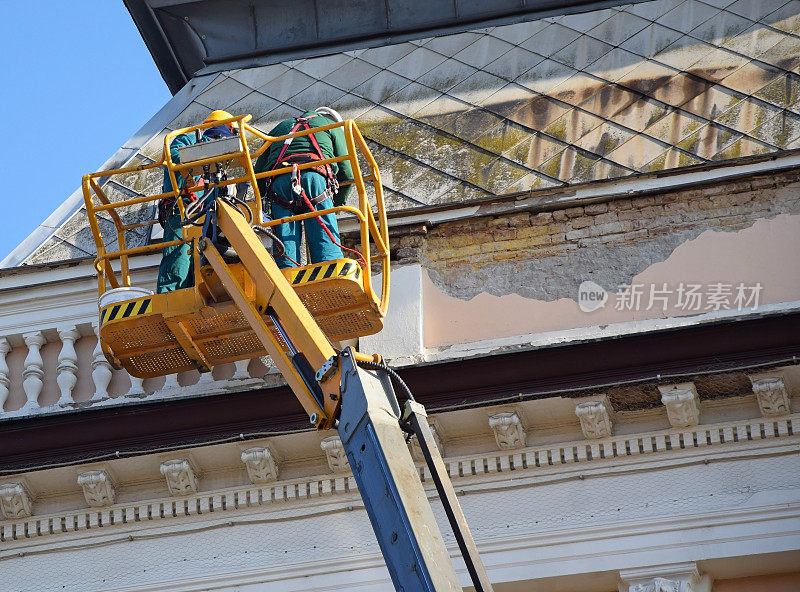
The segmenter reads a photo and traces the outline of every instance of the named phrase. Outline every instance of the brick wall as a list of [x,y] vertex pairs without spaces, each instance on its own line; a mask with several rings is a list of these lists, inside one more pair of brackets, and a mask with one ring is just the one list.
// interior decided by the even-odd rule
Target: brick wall
[[584,279],[590,279],[609,289],[626,282],[652,264],[666,260],[677,247],[707,231],[734,232],[751,226],[759,219],[769,219],[781,214],[800,213],[800,172],[791,172],[672,192],[618,199],[545,211],[516,212],[494,216],[482,216],[442,223],[429,228],[419,226],[395,229],[391,244],[394,265],[422,262],[438,287],[452,296],[468,299],[483,291],[498,295],[517,293],[527,297],[548,300],[574,296],[577,283]]
[[[620,199],[546,212],[516,213],[493,217],[482,217],[445,223],[431,229],[425,242],[425,257],[433,268],[450,268],[463,265],[476,267],[499,262],[543,258],[600,245],[617,244],[634,244],[685,230],[706,229],[733,231],[747,227],[758,219],[789,212],[800,212],[800,172],[780,177],[761,177],[732,183],[657,195]],[[416,236],[408,245],[419,243]]]

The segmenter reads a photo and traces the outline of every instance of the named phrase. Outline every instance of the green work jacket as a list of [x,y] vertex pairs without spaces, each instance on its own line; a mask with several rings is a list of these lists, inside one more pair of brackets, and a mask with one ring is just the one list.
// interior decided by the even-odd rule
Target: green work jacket
[[[172,163],[180,163],[179,149],[185,146],[196,144],[197,142],[195,131],[176,136],[172,141],[170,145],[170,152]],[[164,168],[164,176],[162,192],[165,193],[173,190],[172,185],[166,168]],[[182,188],[184,184],[184,178],[182,174],[176,174],[176,180],[178,185],[178,189]]]
[[[327,131],[314,134],[323,156],[329,158],[347,155],[347,147],[343,128],[339,127]],[[270,170],[274,167],[284,145],[284,142],[274,142],[269,149],[258,158],[253,169],[258,173]],[[315,151],[309,136],[302,136],[294,139],[285,152],[284,157],[296,154],[306,153]],[[349,161],[344,161],[331,164],[332,170],[337,179],[340,183],[353,181],[353,171]],[[281,122],[270,131],[269,135],[275,137],[289,134],[296,123],[294,117]],[[308,121],[310,128],[321,127],[335,122],[312,111],[306,111],[301,117],[314,117]],[[348,185],[341,188],[334,198],[334,205],[344,205],[352,185]]]

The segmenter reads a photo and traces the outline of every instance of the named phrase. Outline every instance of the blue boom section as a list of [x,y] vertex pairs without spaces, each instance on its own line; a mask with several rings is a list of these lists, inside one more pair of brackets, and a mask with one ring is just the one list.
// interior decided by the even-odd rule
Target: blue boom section
[[435,590],[412,529],[406,512],[402,505],[396,485],[393,481],[386,459],[380,452],[381,447],[373,426],[367,422],[353,437],[347,453],[364,502],[393,581],[397,588],[399,583],[405,591],[430,591]]
[[338,430],[361,495],[395,587],[400,592],[461,592],[461,587],[408,449],[390,400],[394,396],[388,385],[371,372],[356,367],[351,356],[342,353],[342,409]]

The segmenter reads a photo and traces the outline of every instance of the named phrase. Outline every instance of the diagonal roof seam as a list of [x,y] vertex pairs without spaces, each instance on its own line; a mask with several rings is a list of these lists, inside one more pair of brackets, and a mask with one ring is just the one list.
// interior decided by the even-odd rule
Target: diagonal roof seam
[[[439,131],[447,137],[466,141],[471,146],[486,154],[496,156],[506,161],[517,165],[521,164],[507,158],[500,154],[489,151],[473,143],[468,139],[459,136],[439,127],[426,123],[414,118],[413,115],[409,116],[396,111],[389,108],[384,105],[376,103],[353,89],[349,91],[329,82],[325,83],[344,93],[349,93],[397,115],[404,119],[410,119],[432,129]],[[598,160],[619,167],[632,172],[636,171],[623,164],[607,159],[603,156],[576,145],[564,141],[541,130],[531,128],[510,120],[506,120],[506,123],[523,130],[532,130],[532,135],[539,134],[563,146],[564,148],[573,147],[578,153],[594,160]],[[461,103],[471,108],[496,116],[496,114],[482,106],[467,102],[456,96],[444,93],[456,102]],[[387,68],[382,68],[381,71],[388,70],[397,76],[406,80],[409,84],[415,83],[425,87],[435,92],[442,92],[417,80],[412,80]],[[550,96],[530,89],[525,89],[536,96],[544,97],[557,103],[568,106],[571,109],[577,107]],[[535,169],[524,167],[530,171],[541,175],[557,183],[568,183],[566,181],[553,177]],[[453,56],[449,56],[430,48],[425,48],[447,59],[451,59],[465,65],[470,65]],[[615,122],[615,124],[634,134],[642,134]],[[670,145],[657,139],[650,137],[660,144]],[[491,94],[490,97],[503,90],[499,88],[496,92]],[[581,109],[583,113],[593,114],[589,111]],[[380,73],[376,73],[375,75],[366,81],[369,81]],[[275,100],[278,100],[272,97],[265,92],[264,94]],[[400,92],[404,89],[400,89],[396,92]],[[479,39],[471,44],[477,43]]]
[[[442,175],[450,179],[469,186],[477,190],[486,192],[486,190],[466,179],[462,179],[443,170],[430,165],[420,160],[413,156],[398,151],[376,140],[366,137],[365,138],[366,141],[398,157],[401,157],[427,170],[433,171]],[[408,197],[414,201],[420,201],[416,199]],[[393,189],[393,191],[402,192]]]
[[[153,164],[157,162],[156,160],[148,156],[138,152],[138,156],[144,161],[148,164]],[[165,131],[169,132],[173,131],[175,131],[165,127]]]
[[[762,107],[772,107],[773,105],[755,96],[755,93],[745,93],[724,85],[724,78],[719,82],[713,82],[697,75],[687,70],[677,69],[670,65],[655,59],[655,56],[651,58],[631,50],[622,48],[618,45],[614,46],[622,49],[640,57],[645,61],[650,61],[668,69],[684,74],[693,78],[693,79],[711,83],[716,86],[720,86],[735,95],[740,95],[745,98],[752,98],[753,102],[757,103]],[[716,49],[727,52],[733,55],[747,59],[748,63],[755,62],[769,69],[776,69],[776,66],[760,60],[756,57],[751,56],[735,51],[723,46],[716,45],[692,35],[691,32],[685,33],[679,30],[664,24],[652,21],[653,24],[657,24],[662,27],[676,33],[694,40],[703,45],[707,45]],[[800,76],[790,70],[784,70],[783,74],[799,81],[800,81]],[[784,31],[778,29],[774,29],[775,32],[788,36],[792,36],[800,39],[800,36],[794,35],[790,35]],[[729,76],[740,70],[747,64],[744,64],[728,74]],[[753,21],[750,19],[745,19],[754,24],[765,24],[760,21]],[[602,40],[590,34],[588,30],[585,34],[591,36],[595,39]],[[656,55],[668,50],[669,46]],[[761,87],[754,92],[758,92],[765,87]],[[681,105],[691,102],[691,98]],[[763,86],[766,86],[773,81],[769,81]],[[739,15],[735,15],[741,18],[746,18]],[[720,12],[724,12],[724,9],[720,9]],[[779,147],[772,146],[774,149]],[[744,133],[737,130],[738,133]],[[702,23],[695,28],[699,27]],[[720,115],[725,112],[724,110]]]
[[[58,236],[54,233],[47,241],[41,243],[31,254],[32,256],[40,252],[42,253],[46,253],[63,246],[80,252],[85,255],[81,257],[73,257],[68,260],[73,260],[92,257],[96,257],[96,253],[91,253],[83,249],[77,245],[68,241],[64,238]],[[60,226],[56,231],[60,230]]]
[[[466,141],[471,149],[482,154],[496,158],[515,167],[521,167],[532,173],[539,175],[559,184],[566,184],[567,182],[550,176],[535,169],[531,169],[501,154],[497,154],[460,137],[448,131],[406,115],[382,104],[376,103],[368,98],[353,90],[347,91],[331,83],[331,86],[344,93],[352,94],[398,117],[403,120],[411,120],[421,126],[434,131],[451,140],[462,141]],[[475,109],[490,113],[491,112],[480,106],[469,103],[453,97],[456,100]],[[410,83],[415,82],[401,75],[396,74],[406,80]],[[439,92],[434,89],[425,85],[421,85],[434,91]],[[469,183],[472,186],[482,190],[479,186]],[[595,155],[594,159],[601,159],[600,155]],[[444,171],[437,169],[433,169],[439,172],[444,174]],[[610,163],[615,165],[625,167],[616,163]],[[263,94],[277,100],[266,93]],[[461,178],[457,180],[467,182]],[[383,146],[384,144],[376,143]],[[415,159],[412,160],[419,162]]]
[[[705,162],[709,160],[697,154],[692,153],[673,145],[658,138],[635,130],[617,122],[613,123],[626,131],[627,131],[635,136],[642,136],[655,142],[662,146],[667,151],[674,148],[681,153],[693,158],[697,158]],[[582,150],[592,158],[596,160],[599,159],[606,163],[623,168],[630,171],[636,171],[621,163],[605,158],[605,157],[579,147],[574,144],[567,143],[554,136],[547,134],[542,130],[533,130],[536,132],[540,133],[544,136],[560,144],[564,143],[566,147],[572,146],[577,150]],[[601,82],[603,82],[611,86],[628,90],[638,95],[643,98],[646,98],[655,102],[661,103],[667,108],[679,108],[657,100],[636,89],[630,88],[611,81],[584,70],[576,70],[576,72],[581,72]],[[526,88],[528,91],[537,96],[543,97],[568,107],[570,109],[576,109],[583,113],[594,115],[596,115],[590,111],[586,110],[577,105],[572,105],[549,95],[530,89]],[[472,104],[462,100],[457,97],[448,94],[448,96],[459,102],[463,103],[477,109],[490,113],[492,112],[481,106]],[[452,59],[464,65],[471,66],[454,56],[448,56],[434,49],[426,48],[446,58]],[[437,90],[421,82],[408,79],[400,74],[395,74],[410,81],[409,83],[414,82],[433,90]],[[715,124],[725,129],[731,133],[743,133],[726,126],[715,122]],[[544,175],[553,180],[555,180],[560,183],[567,183],[567,182],[547,175],[535,169],[528,169]],[[596,126],[585,133],[589,133],[600,126],[605,125],[603,121]],[[357,96],[360,96],[366,100],[369,100],[354,91],[351,92]],[[496,92],[491,94],[490,97],[493,96],[503,89],[498,89]],[[680,70],[666,66],[676,71],[676,73],[681,73]],[[534,52],[530,52],[545,59],[547,59]],[[652,61],[649,59],[642,56],[645,61]],[[444,130],[441,130],[444,134],[450,134]],[[471,45],[478,42],[480,40],[475,40]],[[441,129],[434,126],[429,126],[435,129]],[[577,33],[584,34],[572,29],[570,29]],[[771,148],[777,149],[777,147],[770,145]],[[566,25],[560,25],[568,28]],[[514,81],[510,81],[511,83],[515,83]],[[525,71],[527,72],[531,70],[530,69]],[[459,138],[468,141],[464,138]],[[594,61],[587,65],[587,66],[594,62]],[[382,70],[388,69],[387,67]],[[484,71],[479,69],[478,71]],[[471,145],[475,145],[470,142]],[[453,137],[458,138],[458,136]]]
[[[611,160],[602,155],[577,145],[561,139],[543,130],[538,130],[524,125],[512,120],[506,120],[504,124],[523,131],[529,131],[532,137],[541,136],[561,146],[563,149],[572,148],[579,154],[584,157],[599,161],[625,169],[633,173],[638,171],[625,165]],[[487,108],[479,106],[474,106],[476,110],[492,113]],[[605,122],[587,131],[584,136],[605,124]],[[537,95],[546,97],[557,103],[564,103],[547,95]],[[612,121],[615,125],[627,131],[631,129]],[[552,178],[557,181],[561,181],[560,179]],[[588,110],[583,112],[591,114]],[[544,172],[540,174],[547,176]],[[568,183],[566,180],[562,182]]]
[[147,195],[128,187],[113,179],[109,179],[105,185],[108,185],[130,197],[141,197]]
[[[466,141],[470,147],[486,155],[495,156],[505,162],[510,163],[516,166],[522,166],[530,172],[543,177],[558,184],[567,184],[569,182],[547,174],[541,171],[524,166],[519,163],[500,154],[495,153],[475,144],[469,140],[439,127],[416,119],[412,116],[408,116],[390,108],[382,104],[376,103],[355,90],[348,91],[335,84],[325,82],[343,93],[348,93],[358,97],[395,115],[403,119],[410,119],[423,126],[437,131],[446,137],[452,139]],[[609,159],[604,156],[563,140],[547,133],[542,130],[531,128],[510,120],[506,120],[506,124],[516,127],[525,131],[530,130],[532,135],[540,135],[560,145],[565,149],[571,147],[575,149],[577,153],[590,159],[595,160],[621,168],[631,172],[636,172],[636,170],[621,163]],[[555,102],[572,108],[579,109],[581,112],[593,115],[590,111],[575,106],[550,96],[530,89],[525,90],[536,96],[544,97]],[[673,146],[656,138],[642,133],[615,122],[616,125],[635,135],[644,135],[661,145],[667,150]],[[490,110],[480,105],[476,105],[463,100],[458,97],[444,93],[455,101],[475,109],[492,115],[496,115]],[[435,92],[441,92],[436,89],[425,84],[408,78],[402,75],[392,72],[397,76],[407,80],[409,84],[416,83],[429,89]],[[454,57],[450,57],[440,53],[435,50],[430,50],[443,56],[463,64],[469,65]],[[264,94],[275,100],[279,100],[262,91]],[[600,123],[594,128],[588,132],[604,124]],[[388,68],[384,68],[380,71],[388,70]],[[641,93],[637,93],[643,96],[648,96]],[[686,153],[691,156],[696,156],[690,153]],[[684,152],[681,148],[677,150]],[[503,89],[497,89],[498,92]],[[492,93],[492,96],[497,93]],[[598,80],[605,80],[598,78]]]
[[[697,155],[684,151],[676,146],[657,137],[635,129],[616,121],[609,120],[600,123],[586,132],[587,134],[604,125],[609,121],[620,128],[632,134],[634,136],[641,136],[653,141],[658,144],[667,149],[674,148],[691,156],[699,158],[705,161],[709,160]],[[635,89],[605,79],[589,72],[582,72],[588,76],[615,88],[621,88],[632,93],[637,95],[641,98],[645,98],[654,103],[660,104],[667,110],[662,117],[667,115],[670,109],[677,111],[679,108],[658,100]],[[593,112],[578,105],[572,105],[555,97],[531,90],[532,93],[568,107],[590,115],[597,116]],[[620,163],[609,161],[617,165],[630,170],[634,170]]]
[[400,190],[389,186],[389,190],[408,200],[424,206],[431,205],[411,196]]
[[[753,24],[760,24],[770,31],[784,35],[794,37],[800,39],[800,35],[793,32],[784,30],[774,27],[764,20],[777,12],[786,5],[791,3],[791,0],[787,0],[782,6],[756,20],[744,15],[728,10],[734,3],[734,2],[721,8],[713,6],[713,5],[701,0],[694,0],[694,1],[714,8],[715,9],[725,13],[742,19],[748,21]],[[708,20],[698,24],[698,27],[710,20],[709,18]],[[621,10],[625,10],[624,6]]]
[[[514,167],[518,167],[541,176],[558,184],[568,184],[566,182],[536,170],[525,166],[507,157],[495,153],[467,140],[468,147],[478,153],[495,158]],[[382,108],[405,119],[411,120],[420,126],[432,130],[451,140],[458,141],[463,141],[465,140],[452,133],[422,121],[405,116],[398,112],[386,107]],[[484,189],[464,179],[457,179],[460,181],[466,183],[483,191]],[[433,167],[429,167],[440,173],[445,173],[445,171]],[[479,106],[472,106],[477,110],[485,111],[485,109]],[[408,159],[418,160],[408,155]]]
[[[670,143],[642,131],[637,130],[619,122],[615,121],[609,119],[601,122],[596,126],[586,131],[582,137],[606,124],[610,122],[614,125],[632,134],[632,137],[619,145],[621,146],[635,137],[638,136],[644,137],[662,146],[667,150],[671,149],[675,149],[687,155],[706,161],[708,160],[699,155],[688,152]],[[630,88],[618,83],[612,82],[588,72],[582,72],[588,76],[606,84],[611,87],[624,89],[629,92],[654,103],[659,104],[665,109],[665,113],[657,121],[668,114],[670,110],[677,111],[681,109],[654,98],[634,88]],[[635,170],[623,164],[604,157],[597,154],[564,141],[541,130],[534,130],[557,143],[563,143],[601,159],[605,162],[624,168],[631,171]],[[578,111],[589,115],[596,116],[593,112],[578,105],[572,105],[553,96],[528,89],[534,95],[545,98],[570,110],[574,109]],[[735,134],[740,132],[734,130]],[[720,127],[724,127],[719,123]],[[482,109],[482,107],[475,107]]]
[[[770,69],[776,69],[776,66],[763,61],[754,56],[750,56],[721,45],[717,45],[691,34],[691,31],[694,31],[714,17],[711,17],[687,33],[665,24],[651,20],[651,24],[655,24],[663,28],[678,34],[680,36],[676,41],[684,36],[698,42],[699,45],[704,45],[712,47],[746,59],[750,62],[758,62],[758,64]],[[647,61],[651,61],[669,69],[675,70],[682,73],[692,74],[685,70],[679,70],[670,65],[627,48],[623,48],[621,44],[616,44],[610,43],[614,47],[636,55]],[[778,34],[788,37],[795,37],[800,39],[800,35],[791,34],[791,33],[770,27],[762,21],[754,21],[723,9],[714,8],[720,12],[726,12],[743,19],[747,20],[753,24],[760,24]],[[593,28],[585,32],[571,29],[574,32],[580,35],[586,35],[604,43],[609,43],[609,42],[590,33],[595,29]],[[720,85],[734,93],[748,96],[752,96],[731,88]],[[789,70],[785,70],[784,73],[799,78],[800,76]],[[674,43],[673,43],[657,53],[656,55],[660,54],[668,50]],[[623,12],[628,7],[622,7],[619,12]],[[729,74],[729,75],[739,70],[744,64]],[[565,25],[566,28],[571,28]]]
[[[670,111],[691,117],[698,117],[694,113],[680,107],[692,101],[694,96],[677,106],[662,101],[635,88],[627,86],[623,83],[613,82],[591,72],[581,71],[586,76],[605,83],[612,87],[621,88],[651,102],[662,105],[667,111],[662,116],[666,116]],[[683,74],[697,81],[723,87],[735,96],[740,96],[742,100],[749,97],[753,98],[753,102],[758,104],[763,108],[776,107],[754,95],[749,95],[713,82],[691,72],[674,68],[657,60],[641,56],[644,62],[651,62],[675,71],[676,75]],[[662,144],[666,144],[690,156],[707,161],[703,156],[686,151],[679,147],[663,141],[654,136],[635,130],[615,121],[615,125],[625,128],[636,135],[641,135]],[[780,150],[779,146],[772,145],[758,138],[719,122],[714,119],[707,119],[708,124],[712,124],[730,133],[746,135],[750,138],[766,145],[775,150]],[[554,97],[531,90],[531,92],[557,102],[559,101]],[[797,78],[800,82],[800,76],[793,73],[786,72]],[[580,109],[579,105],[574,106],[564,102],[572,108]],[[726,109],[716,117],[719,117],[731,109]],[[593,115],[596,115],[590,111],[582,110]],[[605,123],[599,123],[597,128]],[[795,112],[788,109],[784,111]]]
[[[753,96],[756,101],[765,105],[771,105],[752,94],[745,93],[741,91],[726,86],[720,82],[715,82],[699,76],[687,70],[678,69],[671,65],[655,59],[655,56],[649,57],[628,49],[622,48],[619,44],[615,47],[642,58],[643,62],[651,62],[668,69],[674,71],[678,74],[685,74],[697,80],[711,83],[714,85],[724,88],[735,95],[740,95],[743,97]],[[725,47],[713,45],[708,42],[681,31],[654,21],[652,22],[681,35],[681,37],[688,37],[696,41],[701,45],[707,45],[713,48],[728,52],[739,57],[743,57],[750,61],[759,63],[770,69],[776,69],[776,67],[768,63],[758,60],[754,57],[749,56],[731,50]],[[788,70],[783,72],[800,80],[800,76]],[[582,33],[599,41],[604,41],[590,34],[590,32]],[[599,76],[590,73],[583,70],[579,70],[586,74],[599,78]],[[663,50],[654,55],[658,55],[668,50],[670,45]],[[741,66],[729,74],[729,75],[734,73],[745,66]],[[599,58],[588,64],[587,67],[599,60]],[[610,85],[615,83],[608,81]],[[557,61],[555,58],[549,58]],[[580,33],[579,31],[575,31],[576,33]]]

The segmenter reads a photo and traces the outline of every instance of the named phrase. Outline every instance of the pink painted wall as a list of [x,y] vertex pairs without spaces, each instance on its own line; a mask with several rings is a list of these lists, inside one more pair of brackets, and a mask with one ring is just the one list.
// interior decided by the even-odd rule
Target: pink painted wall
[[[604,307],[589,313],[581,311],[577,301],[580,278],[575,280],[575,297],[549,302],[529,299],[513,294],[497,297],[484,292],[467,301],[447,296],[423,273],[423,299],[426,348],[491,339],[643,320],[697,315],[708,311],[682,310],[676,306],[678,284],[702,284],[704,293],[711,284],[721,283],[733,286],[732,305],[736,294],[735,286],[741,283],[748,288],[760,283],[759,306],[800,300],[800,267],[796,259],[800,251],[800,214],[784,214],[771,219],[760,219],[752,226],[737,232],[706,231],[693,240],[683,243],[664,261],[651,265],[632,280],[631,284],[644,284],[640,310],[616,310],[617,295],[611,291]],[[648,311],[650,286],[660,289],[665,282],[673,292],[668,298],[667,311],[657,299]]]
[[782,574],[715,581],[712,587],[712,592],[796,592],[800,591],[800,572],[796,573]]

